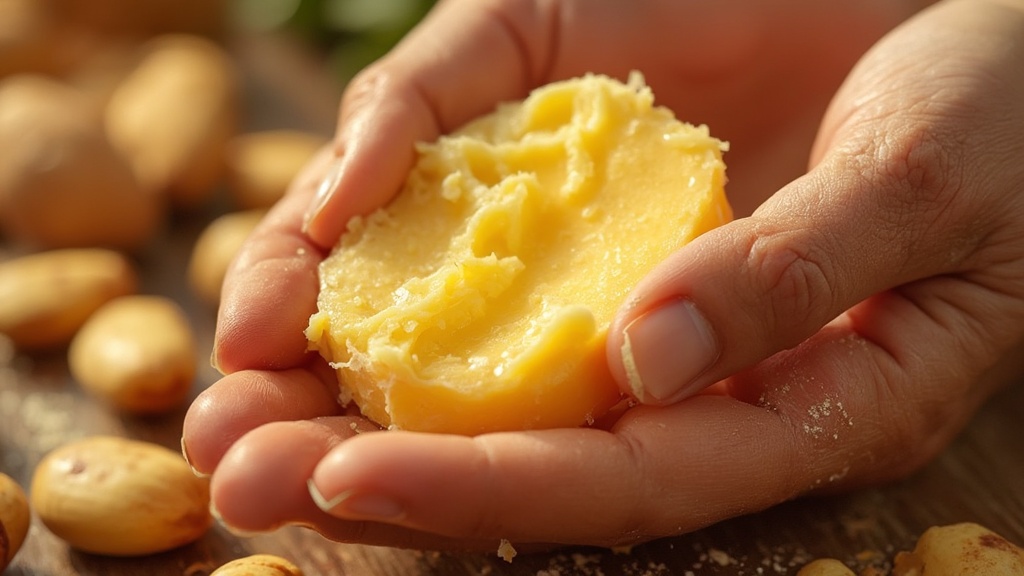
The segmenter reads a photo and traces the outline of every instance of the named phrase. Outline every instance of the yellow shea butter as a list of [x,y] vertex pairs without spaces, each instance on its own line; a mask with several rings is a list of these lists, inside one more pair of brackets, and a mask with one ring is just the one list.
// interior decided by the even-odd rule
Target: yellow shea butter
[[636,73],[627,85],[603,76],[590,76],[540,87],[522,102],[507,104],[434,143],[418,145],[418,160],[400,194],[387,207],[349,223],[348,231],[321,266],[318,311],[311,317],[306,336],[337,371],[344,401],[353,400],[365,415],[384,426],[402,429],[467,434],[495,431],[580,426],[600,417],[621,398],[605,360],[605,337],[614,313],[637,282],[658,263],[694,237],[732,218],[725,194],[724,143],[710,136],[707,128],[678,122],[669,110],[653,106],[653,95]]

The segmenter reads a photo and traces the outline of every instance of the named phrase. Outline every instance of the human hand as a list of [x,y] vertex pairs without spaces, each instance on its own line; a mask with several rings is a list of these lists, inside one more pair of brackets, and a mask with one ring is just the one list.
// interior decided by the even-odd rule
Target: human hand
[[[467,438],[397,432],[369,433],[369,423],[336,407],[332,371],[306,353],[302,330],[315,305],[317,264],[348,214],[366,211],[386,201],[413,160],[383,149],[385,144],[432,138],[501,99],[522,96],[530,85],[559,77],[524,64],[522,78],[492,72],[521,69],[515,41],[503,46],[483,15],[461,28],[451,1],[380,66],[399,79],[371,75],[346,100],[339,142],[349,167],[335,194],[301,234],[302,221],[332,154],[320,158],[262,225],[240,256],[225,286],[214,358],[228,375],[198,398],[186,419],[183,441],[195,469],[213,473],[213,502],[229,526],[263,531],[288,522],[309,525],[334,539],[426,548],[465,546],[492,548],[499,537],[518,542],[619,544],[683,532],[817,490],[846,488],[905,474],[939,451],[990,392],[1018,368],[1007,364],[1021,335],[1021,212],[1017,192],[1024,186],[1019,126],[1024,125],[1021,33],[1024,17],[1013,3],[950,1],[888,37],[861,63],[837,98],[821,128],[809,174],[792,181],[830,86],[811,79],[830,69],[836,82],[854,54],[814,59],[794,105],[765,112],[756,82],[730,79],[755,67],[735,53],[722,57],[733,69],[726,78],[708,78],[711,67],[687,76],[684,56],[637,52],[532,58],[565,75],[641,67],[659,100],[685,119],[710,123],[714,133],[732,141],[730,195],[754,207],[781,186],[753,215],[706,235],[668,261],[641,285],[609,337],[609,358],[621,378],[621,329],[654,305],[684,297],[702,312],[713,332],[712,366],[684,388],[683,396],[721,378],[719,390],[660,407],[636,406],[609,428],[506,433]],[[465,76],[480,85],[456,95],[447,87],[459,68],[443,58],[484,59]],[[782,56],[747,47],[781,74],[803,69]],[[858,51],[893,21],[865,19]],[[350,497],[323,511],[309,495],[308,480],[326,500],[345,492]],[[608,13],[609,22],[579,26],[593,34],[630,23]],[[770,73],[758,72],[764,91],[777,81]],[[837,18],[835,32],[853,29],[850,18]],[[428,31],[450,31],[439,48]],[[774,136],[781,125],[796,127],[785,138]],[[657,46],[653,29],[635,31]],[[380,174],[393,178],[370,179],[376,157]],[[564,52],[585,41],[561,41]],[[638,46],[625,34],[623,47]]]

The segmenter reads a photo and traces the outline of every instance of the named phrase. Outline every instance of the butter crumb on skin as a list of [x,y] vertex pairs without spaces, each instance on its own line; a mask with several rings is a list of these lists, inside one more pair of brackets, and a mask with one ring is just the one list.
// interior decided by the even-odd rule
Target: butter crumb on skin
[[516,550],[509,540],[505,539],[501,539],[497,551],[497,556],[501,558],[507,563],[511,563],[514,558],[517,554]]
[[633,396],[637,399],[642,399],[644,392],[644,386],[636,364],[629,335],[625,333],[623,333],[624,341],[620,351],[628,382]]

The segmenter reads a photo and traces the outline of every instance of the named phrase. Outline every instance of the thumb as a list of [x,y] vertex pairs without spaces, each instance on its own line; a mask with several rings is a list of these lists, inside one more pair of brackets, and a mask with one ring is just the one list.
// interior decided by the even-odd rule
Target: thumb
[[[822,161],[814,170],[782,189],[752,215],[705,234],[664,261],[639,284],[618,313],[609,331],[607,352],[610,368],[624,391],[649,404],[668,404],[686,397],[781,350],[795,346],[868,295],[957,267],[955,235],[964,236],[966,209],[950,209],[941,186],[917,185],[897,175],[909,173],[906,166],[929,156],[921,142],[902,144],[889,140],[885,159],[851,168],[853,158],[838,152]],[[923,160],[930,165],[910,167],[930,172],[943,161]],[[931,194],[927,203],[915,200]]]
[[988,11],[951,2],[925,13],[880,41],[854,69],[824,120],[812,170],[777,192],[752,215],[705,234],[663,262],[639,284],[611,324],[607,344],[609,366],[623,389],[647,404],[673,403],[807,339],[835,318],[867,297],[925,278],[949,274],[946,286],[1008,256],[981,251],[1000,231],[1008,197],[990,176],[1006,173],[1006,157],[992,152],[991,142],[1009,142],[1005,135],[1019,100],[1005,97],[1009,84],[994,82],[1021,61],[1001,44],[977,43],[977,37],[1011,37],[1019,23],[1004,6],[988,5]]

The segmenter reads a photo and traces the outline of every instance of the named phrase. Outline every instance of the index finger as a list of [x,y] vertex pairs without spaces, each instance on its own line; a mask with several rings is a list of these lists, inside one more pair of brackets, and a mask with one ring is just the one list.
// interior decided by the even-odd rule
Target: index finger
[[308,319],[315,312],[319,285],[317,269],[325,254],[301,232],[302,215],[314,194],[326,167],[333,156],[328,148],[318,154],[295,180],[288,194],[272,208],[250,236],[237,255],[224,280],[211,361],[218,370],[226,374],[245,369],[284,369],[298,366],[308,360],[307,343],[304,333]]
[[335,244],[351,217],[365,214],[382,205],[398,191],[415,160],[414,143],[431,140],[490,110],[501,101],[521,98],[543,79],[545,62],[550,49],[557,5],[532,2],[443,1],[384,58],[366,69],[350,82],[343,98],[335,144],[337,159],[328,171],[318,197],[311,202],[304,229],[314,242],[325,247]]

